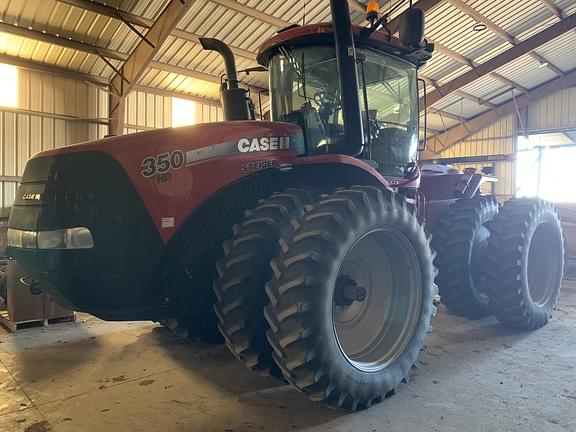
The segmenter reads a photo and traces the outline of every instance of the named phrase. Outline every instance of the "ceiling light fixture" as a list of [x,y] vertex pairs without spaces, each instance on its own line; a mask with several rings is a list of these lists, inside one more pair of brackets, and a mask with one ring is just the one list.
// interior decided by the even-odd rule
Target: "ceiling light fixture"
[[479,21],[477,21],[475,25],[473,27],[473,31],[478,32],[484,31],[487,28],[485,24]]

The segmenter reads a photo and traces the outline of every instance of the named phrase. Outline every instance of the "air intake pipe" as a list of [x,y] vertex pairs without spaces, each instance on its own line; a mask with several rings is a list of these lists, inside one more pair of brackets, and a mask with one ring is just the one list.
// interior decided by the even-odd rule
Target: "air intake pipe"
[[212,38],[200,38],[200,43],[205,50],[216,51],[224,58],[227,79],[221,84],[220,95],[225,121],[244,120],[253,120],[255,117],[250,98],[248,97],[247,90],[239,88],[235,60],[232,51],[223,41]]
[[348,0],[330,0],[334,36],[341,94],[341,103],[343,112],[345,153],[354,156],[360,155],[364,148],[364,138],[360,105],[356,58]]

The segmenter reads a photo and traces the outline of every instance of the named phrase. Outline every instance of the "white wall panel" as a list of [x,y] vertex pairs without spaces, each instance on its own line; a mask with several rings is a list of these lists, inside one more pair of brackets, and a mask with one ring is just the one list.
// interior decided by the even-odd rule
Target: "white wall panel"
[[[458,157],[484,155],[509,154],[514,153],[514,117],[510,115],[473,135],[459,142],[440,153],[441,157]],[[514,162],[498,162],[494,164],[495,168],[495,175],[499,180],[494,189],[495,195],[509,196],[514,194]],[[468,167],[474,167],[478,169],[485,165],[491,165],[488,163],[484,164],[461,164],[456,167],[462,169]]]
[[[0,176],[22,176],[27,160],[37,152],[100,138],[106,134],[107,127],[101,123],[107,116],[107,93],[100,88],[74,79],[38,72],[19,70],[19,99],[17,109],[0,107]],[[12,205],[17,183],[5,181],[0,183],[0,206],[7,207]]]
[[[124,133],[134,133],[152,129],[170,127],[172,126],[172,97],[162,95],[158,95],[140,91],[136,91],[129,94],[126,101],[125,120],[125,126]],[[221,108],[213,103],[209,104],[204,104],[196,101],[196,107],[195,120],[196,124],[203,123],[215,122],[223,120],[223,112]]]
[[[576,129],[576,86],[552,94],[532,103],[527,107],[525,124],[522,126],[529,132],[533,132],[563,129]],[[496,154],[508,154],[514,152],[514,115],[510,115],[479,132],[452,146],[441,153],[441,157],[451,157]],[[495,166],[495,175],[499,178],[499,182],[495,188],[496,193],[502,195],[512,195],[515,191],[514,179],[515,166],[514,162],[497,162]],[[522,127],[518,126],[518,133],[522,133]]]
[[531,131],[564,128],[576,128],[576,87],[563,90],[541,99],[532,104],[528,107],[527,120],[527,129]]

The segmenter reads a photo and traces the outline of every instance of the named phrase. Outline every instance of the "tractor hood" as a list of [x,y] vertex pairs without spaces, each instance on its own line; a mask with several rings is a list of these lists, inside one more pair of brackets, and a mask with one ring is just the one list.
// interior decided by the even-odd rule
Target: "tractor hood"
[[121,192],[120,184],[135,192],[137,199],[144,204],[164,242],[168,241],[185,219],[182,215],[190,214],[196,207],[222,188],[255,172],[291,163],[305,150],[302,130],[295,125],[277,122],[235,121],[156,130],[116,137],[111,137],[92,142],[65,147],[39,153],[28,161],[16,199],[12,217],[13,228],[25,230],[48,230],[57,228],[79,226],[55,217],[45,217],[47,206],[54,206],[54,216],[60,211],[58,206],[74,201],[78,208],[96,208],[95,196],[108,206],[114,201],[123,202],[123,196],[133,192]]
[[128,135],[110,137],[95,141],[47,151],[36,154],[33,158],[43,157],[75,152],[98,151],[108,153],[117,159],[124,165],[123,160],[131,160],[138,155],[154,155],[179,149],[186,152],[186,164],[235,152],[242,153],[260,152],[280,150],[294,150],[300,153],[304,151],[304,143],[301,128],[287,123],[251,121],[238,121],[236,122],[223,122],[202,124],[184,127],[159,129]]

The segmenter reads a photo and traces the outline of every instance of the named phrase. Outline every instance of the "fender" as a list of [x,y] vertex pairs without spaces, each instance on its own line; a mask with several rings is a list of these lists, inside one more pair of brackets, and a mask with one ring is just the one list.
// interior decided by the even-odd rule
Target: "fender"
[[[197,313],[209,310],[212,306],[212,281],[215,274],[215,262],[219,260],[223,253],[222,243],[232,235],[232,226],[241,221],[245,210],[255,207],[258,200],[270,196],[273,192],[292,187],[302,187],[314,189],[320,193],[328,193],[338,187],[346,187],[356,184],[370,185],[390,188],[385,178],[366,163],[349,156],[324,155],[320,156],[296,158],[292,163],[270,168],[239,178],[234,182],[215,191],[212,195],[192,209],[190,213],[167,242],[165,252],[159,269],[153,273],[163,275],[161,280],[155,282],[163,289],[162,298],[173,299],[159,313],[165,316],[172,316],[184,313]],[[186,311],[178,309],[185,306]],[[192,279],[194,286],[189,285]]]

